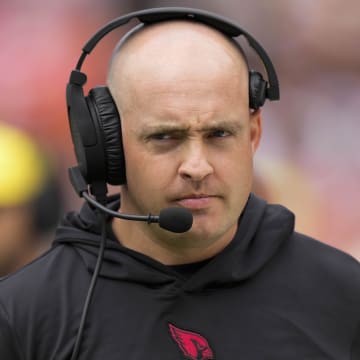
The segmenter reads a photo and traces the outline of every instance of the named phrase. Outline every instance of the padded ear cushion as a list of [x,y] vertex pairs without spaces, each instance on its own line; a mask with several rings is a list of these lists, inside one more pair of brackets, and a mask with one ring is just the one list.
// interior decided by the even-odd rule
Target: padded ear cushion
[[265,104],[266,96],[267,83],[263,78],[263,76],[258,72],[254,71],[250,71],[249,74],[249,107],[254,110],[256,110]]
[[120,117],[115,103],[107,87],[105,86],[99,86],[90,90],[88,97],[88,100],[94,108],[97,119],[96,119],[102,136],[106,160],[106,182],[112,185],[118,185],[126,183],[125,159],[123,149],[121,127]]

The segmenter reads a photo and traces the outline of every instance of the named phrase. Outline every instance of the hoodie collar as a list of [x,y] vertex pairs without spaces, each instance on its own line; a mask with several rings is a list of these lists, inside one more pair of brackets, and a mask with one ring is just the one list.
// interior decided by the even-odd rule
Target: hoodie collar
[[[185,281],[183,289],[190,292],[199,291],[205,288],[221,287],[243,281],[253,276],[263,268],[268,261],[275,255],[282,243],[286,241],[294,231],[294,215],[287,209],[279,205],[269,205],[263,200],[251,194],[243,213],[239,220],[239,225],[236,233],[231,243],[220,253],[202,267],[195,274]],[[107,242],[100,276],[120,280],[130,281],[145,284],[149,286],[160,286],[172,283],[179,280],[179,275],[172,269],[144,255],[123,247],[119,242],[110,237]],[[95,267],[100,240],[101,229],[96,212],[90,205],[85,204],[79,213],[69,212],[57,230],[54,246],[62,245],[71,246],[78,252],[88,270],[92,273]],[[119,208],[120,201],[118,195],[110,197],[108,206],[115,211]]]

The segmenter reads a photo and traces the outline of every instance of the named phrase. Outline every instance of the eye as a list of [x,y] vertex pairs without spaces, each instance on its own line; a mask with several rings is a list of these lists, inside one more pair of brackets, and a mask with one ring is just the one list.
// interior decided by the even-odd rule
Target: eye
[[184,132],[182,131],[175,130],[172,130],[168,131],[163,131],[155,132],[149,135],[148,139],[151,141],[157,141],[161,142],[162,141],[166,142],[169,141],[173,141],[181,139],[183,136],[184,138]]
[[150,135],[149,139],[150,138],[152,140],[169,140],[173,138],[173,135],[163,132],[165,133],[157,133]]
[[208,136],[210,137],[219,138],[223,138],[231,135],[232,134],[228,131],[223,129],[216,129],[212,131],[211,131]]
[[168,151],[178,146],[181,142],[182,136],[180,131],[180,133],[176,131],[158,131],[160,132],[155,132],[151,134],[146,138],[146,142],[151,146],[153,150],[166,151]]

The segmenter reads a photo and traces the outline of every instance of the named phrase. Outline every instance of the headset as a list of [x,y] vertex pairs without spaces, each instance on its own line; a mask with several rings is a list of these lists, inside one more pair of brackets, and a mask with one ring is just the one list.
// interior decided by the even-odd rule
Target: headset
[[163,21],[185,19],[203,23],[219,31],[231,39],[244,36],[251,47],[255,50],[266,70],[266,81],[261,73],[253,70],[249,72],[249,105],[251,109],[256,110],[263,106],[267,98],[272,101],[280,99],[278,78],[274,67],[268,55],[256,39],[233,22],[225,18],[209,12],[191,8],[165,7],[137,11],[117,18],[100,28],[86,43],[83,48],[75,69],[71,71],[66,93],[68,115],[72,139],[79,169],[86,182],[90,185],[93,193],[104,191],[105,184],[118,185],[126,184],[125,160],[122,141],[121,120],[117,108],[107,86],[98,86],[90,90],[87,96],[84,96],[83,86],[87,80],[86,74],[80,71],[85,59],[105,35],[135,19],[145,25]]
[[[76,192],[88,202],[100,211],[102,226],[101,240],[96,264],[85,301],[76,338],[70,360],[76,360],[79,356],[82,337],[89,307],[101,266],[106,240],[106,214],[128,220],[156,222],[162,227],[172,232],[184,232],[190,229],[192,225],[192,214],[186,209],[177,207],[163,209],[159,215],[130,215],[112,211],[106,207],[107,184],[114,185],[122,185],[126,183],[125,161],[122,140],[121,121],[117,108],[108,88],[104,86],[98,86],[90,90],[85,97],[83,87],[87,80],[87,75],[80,71],[84,61],[102,38],[112,31],[136,19],[145,26],[149,24],[172,20],[188,20],[203,23],[219,31],[237,44],[235,37],[244,36],[249,44],[255,51],[264,65],[267,80],[257,71],[249,70],[249,106],[251,110],[256,110],[263,106],[266,100],[280,100],[278,77],[274,67],[268,55],[256,39],[233,22],[225,18],[209,12],[191,8],[165,7],[137,11],[117,18],[100,28],[85,44],[76,66],[71,72],[66,91],[67,108],[71,134],[78,165],[69,169],[70,180]],[[96,201],[88,194],[88,186]]]

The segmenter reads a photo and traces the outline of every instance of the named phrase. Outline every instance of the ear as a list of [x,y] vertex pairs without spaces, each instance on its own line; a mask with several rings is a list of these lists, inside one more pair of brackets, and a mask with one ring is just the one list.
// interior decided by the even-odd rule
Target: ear
[[251,144],[252,152],[254,155],[260,143],[261,138],[262,134],[262,114],[261,109],[259,109],[255,111],[250,113],[250,138]]

